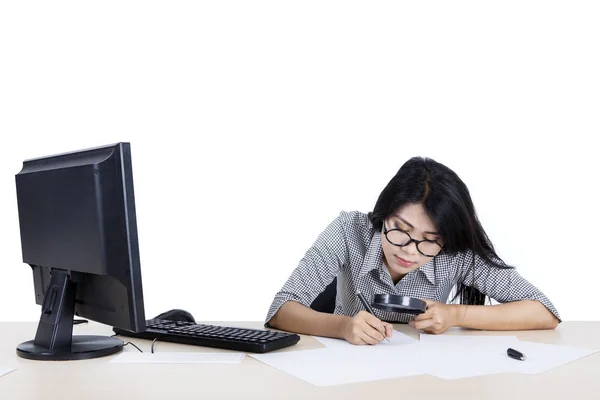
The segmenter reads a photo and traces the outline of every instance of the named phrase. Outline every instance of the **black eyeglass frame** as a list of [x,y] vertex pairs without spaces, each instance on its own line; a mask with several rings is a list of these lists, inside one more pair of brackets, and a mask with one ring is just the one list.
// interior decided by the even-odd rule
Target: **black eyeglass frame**
[[[443,250],[443,246],[438,242],[434,240],[429,240],[425,239],[421,240],[417,240],[411,237],[407,231],[398,228],[390,229],[388,230],[385,225],[385,222],[382,222],[382,231],[387,241],[391,244],[395,246],[402,247],[408,246],[410,243],[414,242],[419,253],[426,257],[433,258]],[[426,242],[433,243],[437,244],[441,249],[434,255],[425,254],[419,249],[419,243]],[[388,233],[394,231],[399,231],[407,235],[409,239],[405,244],[397,244],[392,242],[388,237]]]

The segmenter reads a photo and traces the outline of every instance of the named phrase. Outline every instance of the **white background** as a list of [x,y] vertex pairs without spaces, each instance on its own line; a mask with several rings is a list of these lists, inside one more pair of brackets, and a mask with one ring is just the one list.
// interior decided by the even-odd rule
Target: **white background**
[[0,6],[0,129],[3,138],[0,162],[0,320],[38,320],[39,306],[35,305],[30,267],[22,263],[14,178],[25,159],[124,141],[131,142],[146,314],[148,318],[171,308],[186,308],[199,320],[262,320],[275,294],[322,229],[342,210],[370,212],[379,194],[404,161],[415,155],[429,156],[453,168],[468,185],[483,224],[501,256],[549,296],[565,320],[600,320],[599,279],[598,144],[600,100],[600,14],[597,2],[569,1],[436,2],[304,1],[291,3],[283,1],[153,2],[3,2]]

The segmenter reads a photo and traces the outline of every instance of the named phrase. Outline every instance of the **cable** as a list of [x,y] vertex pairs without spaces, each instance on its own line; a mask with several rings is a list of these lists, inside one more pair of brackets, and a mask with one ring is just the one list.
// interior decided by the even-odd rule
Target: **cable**
[[[144,352],[132,342],[127,342],[126,344],[125,342],[123,346],[130,344],[140,351],[142,353]],[[152,341],[151,348],[151,353],[154,353],[154,345],[158,338],[156,338]],[[119,335],[115,334],[110,337],[118,336]]]
[[123,345],[124,346],[129,345],[129,344],[136,348],[139,352],[143,353],[143,351],[133,343],[132,342],[128,342]]

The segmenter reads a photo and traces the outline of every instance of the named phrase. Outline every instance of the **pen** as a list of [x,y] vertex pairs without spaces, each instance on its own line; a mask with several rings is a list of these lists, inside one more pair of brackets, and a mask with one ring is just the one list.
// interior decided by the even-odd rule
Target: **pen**
[[507,351],[507,355],[512,358],[514,359],[523,361],[526,358],[524,354],[512,348],[508,348]]
[[[361,301],[363,305],[370,314],[375,315],[372,308],[370,306],[360,291],[356,291],[358,292],[356,293],[360,301]],[[390,342],[386,335],[384,333],[384,337],[388,343]]]

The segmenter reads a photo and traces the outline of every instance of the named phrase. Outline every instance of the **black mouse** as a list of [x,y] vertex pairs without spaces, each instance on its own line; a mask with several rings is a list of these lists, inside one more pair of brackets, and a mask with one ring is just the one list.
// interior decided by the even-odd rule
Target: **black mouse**
[[190,312],[180,309],[173,309],[162,313],[155,317],[155,319],[161,319],[175,321],[191,322],[195,323],[195,319]]

